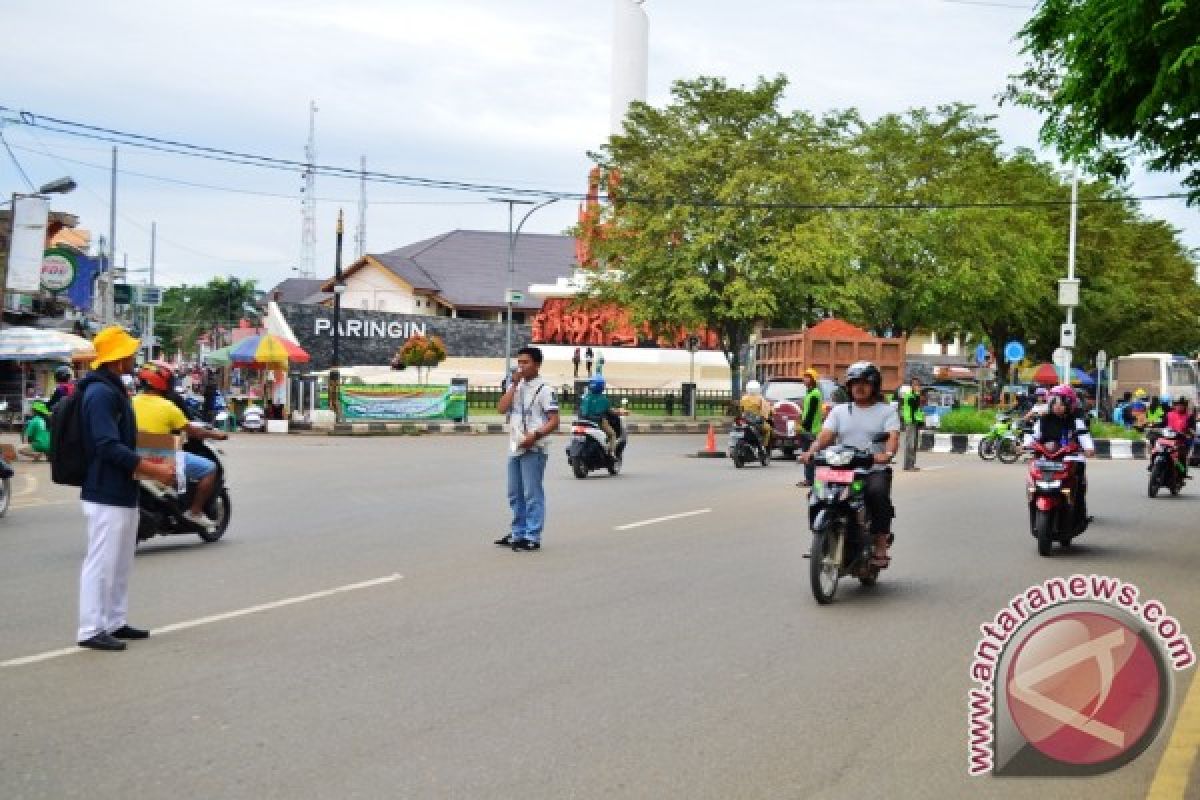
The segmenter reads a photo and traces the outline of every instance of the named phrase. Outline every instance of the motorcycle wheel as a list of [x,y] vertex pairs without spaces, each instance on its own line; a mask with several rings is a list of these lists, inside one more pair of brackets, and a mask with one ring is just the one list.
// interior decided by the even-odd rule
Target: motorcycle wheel
[[1015,440],[1010,438],[1006,438],[1001,440],[996,450],[996,454],[1000,462],[1007,464],[1015,463],[1019,459],[1020,451]]
[[11,500],[11,478],[5,478],[0,483],[0,517],[4,516],[9,508]]
[[585,465],[579,459],[572,459],[570,463],[574,474],[577,479],[585,479],[588,475],[588,471]]
[[1052,512],[1038,510],[1034,519],[1034,533],[1037,540],[1038,554],[1043,557],[1049,557],[1053,551],[1054,531],[1053,527],[1054,518]]
[[741,448],[737,447],[732,451],[731,456],[734,466],[739,469],[743,467],[745,463],[741,452]]
[[216,528],[210,532],[199,533],[200,538],[206,542],[211,543],[215,542],[222,538],[228,528],[231,517],[231,505],[228,492],[224,487],[209,503],[206,510],[217,523]]
[[1152,467],[1148,483],[1148,489],[1147,493],[1150,498],[1155,498],[1163,484],[1163,471],[1162,467],[1164,462],[1158,459]]
[[623,457],[616,457],[608,466],[607,468],[610,475],[615,476],[620,473],[623,465]]
[[880,567],[870,566],[866,572],[860,573],[858,577],[861,584],[866,587],[876,586],[880,572]]
[[1179,474],[1178,469],[1173,463],[1169,468],[1174,471],[1173,480],[1168,487],[1172,496],[1178,496],[1182,488],[1183,482],[1183,477]]
[[788,447],[782,448],[782,453],[785,459],[790,460],[794,460],[796,457],[796,452],[794,448]]
[[836,550],[835,536],[828,525],[814,532],[809,560],[811,590],[817,603],[823,605],[832,603],[837,587],[839,576],[839,565],[833,562],[833,555]]
[[760,447],[759,450],[759,459],[761,466],[766,467],[768,466],[770,462],[768,449]]
[[980,440],[978,447],[978,453],[982,460],[991,460],[997,457],[995,440],[989,437],[986,437]]

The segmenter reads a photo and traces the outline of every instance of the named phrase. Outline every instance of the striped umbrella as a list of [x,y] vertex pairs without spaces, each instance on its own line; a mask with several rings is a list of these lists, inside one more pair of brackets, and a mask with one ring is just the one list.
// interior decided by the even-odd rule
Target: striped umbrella
[[24,362],[46,360],[70,361],[74,347],[56,331],[27,327],[7,327],[0,330],[0,360]]
[[235,366],[268,367],[283,367],[290,363],[307,363],[310,359],[308,353],[294,343],[270,334],[249,337],[233,346],[229,353],[230,363]]

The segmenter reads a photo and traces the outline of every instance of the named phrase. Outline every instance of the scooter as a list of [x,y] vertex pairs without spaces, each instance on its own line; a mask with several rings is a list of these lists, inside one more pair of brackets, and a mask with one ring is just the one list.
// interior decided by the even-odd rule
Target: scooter
[[731,427],[729,435],[729,455],[735,467],[741,469],[747,462],[757,460],[764,467],[768,466],[770,462],[768,449],[763,445],[761,430],[762,418],[753,414],[745,414],[736,416]]
[[1184,447],[1187,441],[1174,429],[1163,429],[1155,441],[1149,464],[1148,496],[1152,499],[1156,497],[1160,488],[1166,488],[1173,496],[1177,496],[1183,487],[1185,481],[1191,478],[1186,472]]
[[576,419],[572,426],[572,439],[566,450],[567,460],[576,478],[585,479],[591,471],[605,469],[614,476],[619,474],[623,466],[623,455],[628,442],[627,428],[616,414],[612,414],[607,418],[617,434],[612,456],[608,453],[606,435],[598,423],[585,419]]
[[184,450],[213,461],[216,466],[216,482],[213,493],[204,509],[206,515],[217,523],[211,530],[189,521],[182,516],[190,507],[196,484],[190,481],[182,495],[176,487],[166,487],[156,482],[145,480],[139,481],[139,521],[137,541],[141,542],[156,536],[179,535],[197,535],[206,542],[217,542],[225,533],[231,520],[231,505],[221,453],[205,440],[188,438],[184,445]]
[[248,405],[243,413],[240,423],[242,430],[249,432],[264,432],[266,428],[265,417],[265,412],[260,406],[254,405]]
[[1079,463],[1066,458],[1080,450],[1079,445],[1073,442],[1063,446],[1035,442],[1032,447],[1035,455],[1029,466],[1026,489],[1031,535],[1036,539],[1039,555],[1046,557],[1051,555],[1056,541],[1063,547],[1069,546],[1072,540],[1084,532],[1088,525],[1085,494],[1080,484],[1080,468]]

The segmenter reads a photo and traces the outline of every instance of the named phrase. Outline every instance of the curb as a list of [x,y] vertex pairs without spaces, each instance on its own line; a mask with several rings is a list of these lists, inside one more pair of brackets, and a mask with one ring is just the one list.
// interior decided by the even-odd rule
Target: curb
[[[394,436],[432,434],[471,435],[507,434],[506,425],[499,423],[436,423],[414,422],[357,422],[336,424],[332,429],[322,433],[333,436]],[[652,423],[628,423],[629,434],[707,434],[709,423],[674,422]],[[714,424],[715,433],[728,433],[728,423]]]
[[[977,450],[982,434],[937,434],[929,432],[921,432],[918,450],[939,453],[949,453],[958,454],[973,453]],[[1118,460],[1143,459],[1147,458],[1147,442],[1122,439],[1095,439],[1096,458]]]

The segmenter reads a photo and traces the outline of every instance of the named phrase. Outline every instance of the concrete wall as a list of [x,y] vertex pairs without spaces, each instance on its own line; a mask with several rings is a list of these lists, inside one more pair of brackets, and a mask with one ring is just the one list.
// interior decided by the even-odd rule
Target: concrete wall
[[[414,333],[439,336],[445,342],[449,356],[484,358],[504,358],[505,326],[494,322],[412,314],[401,314],[345,308],[341,312],[341,334],[339,338],[340,365],[386,365],[408,337]],[[324,370],[332,365],[333,336],[332,327],[333,310],[316,305],[280,304],[279,308],[302,346],[312,356],[311,369]],[[513,350],[528,343],[531,337],[530,325],[513,325]]]

